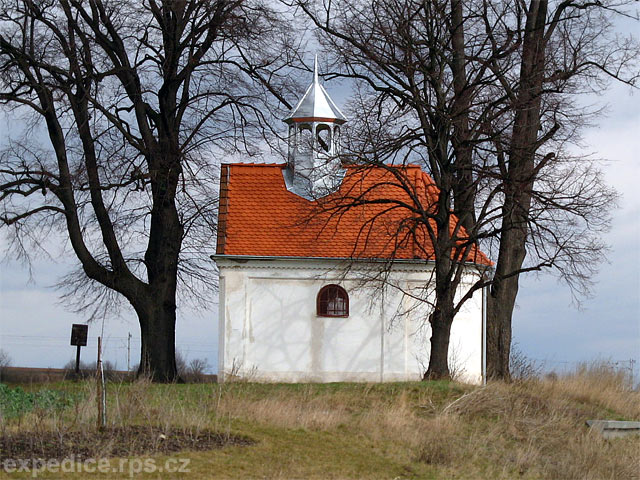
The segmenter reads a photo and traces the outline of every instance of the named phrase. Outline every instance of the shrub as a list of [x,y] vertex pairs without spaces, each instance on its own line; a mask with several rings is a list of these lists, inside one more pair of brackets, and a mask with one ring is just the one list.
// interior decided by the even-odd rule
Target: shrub
[[7,418],[20,417],[29,412],[35,409],[46,410],[58,410],[64,408],[73,404],[73,398],[59,391],[46,389],[39,390],[35,393],[25,392],[21,387],[11,388],[4,384],[0,384],[0,416]]
[[[97,362],[84,362],[80,361],[80,377],[83,378],[90,377],[95,375]],[[109,361],[103,361],[103,368],[106,379],[117,379],[117,371],[114,364]],[[65,373],[68,378],[75,378],[75,359],[71,359],[65,364],[63,368],[66,372]]]
[[0,380],[1,380],[3,376],[4,370],[6,367],[10,366],[11,362],[11,360],[9,356],[5,351],[0,349]]
[[176,365],[178,374],[185,382],[192,383],[197,383],[204,382],[206,373],[211,367],[207,359],[198,359],[200,358],[193,359],[188,363],[179,351],[176,351]]
[[526,356],[519,347],[518,343],[514,342],[511,348],[510,353],[509,365],[511,377],[514,380],[528,380],[541,377],[542,365],[531,359]]
[[4,350],[0,349],[0,369],[4,367],[10,366],[11,362],[11,358],[9,356]]

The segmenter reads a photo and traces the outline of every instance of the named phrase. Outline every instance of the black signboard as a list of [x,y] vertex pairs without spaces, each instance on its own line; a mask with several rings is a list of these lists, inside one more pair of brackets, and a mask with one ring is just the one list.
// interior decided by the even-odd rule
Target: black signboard
[[71,346],[86,346],[87,344],[88,329],[88,325],[80,324],[72,324],[71,339]]

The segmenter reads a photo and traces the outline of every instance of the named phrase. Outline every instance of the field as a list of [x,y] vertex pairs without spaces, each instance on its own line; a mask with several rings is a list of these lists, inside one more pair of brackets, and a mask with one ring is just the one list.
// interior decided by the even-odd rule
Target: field
[[[0,471],[0,476],[19,478],[127,478],[378,478],[597,479],[640,479],[640,437],[605,440],[584,425],[587,418],[640,420],[640,393],[631,391],[624,375],[596,366],[559,378],[529,380],[476,387],[450,382],[379,384],[257,384],[253,383],[156,385],[141,381],[108,385],[107,429],[99,433],[96,428],[96,396],[93,382],[60,382],[17,389],[12,385],[0,391],[2,413],[0,460],[36,457],[53,458],[53,466],[36,471]],[[54,464],[69,455],[80,461],[101,459],[79,473],[79,464]]]

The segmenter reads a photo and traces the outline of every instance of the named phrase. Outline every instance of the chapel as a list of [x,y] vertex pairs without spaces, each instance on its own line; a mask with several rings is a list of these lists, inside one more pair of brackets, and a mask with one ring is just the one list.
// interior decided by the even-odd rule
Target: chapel
[[[428,364],[430,343],[429,310],[429,289],[434,280],[433,247],[426,232],[415,228],[410,235],[402,234],[406,213],[375,199],[398,199],[398,205],[413,202],[405,186],[400,186],[393,169],[402,169],[402,176],[425,204],[435,203],[437,189],[428,174],[417,165],[373,166],[347,164],[340,157],[341,130],[347,119],[320,83],[316,61],[313,79],[305,93],[283,122],[288,126],[288,158],[286,163],[261,164],[237,163],[221,165],[219,216],[215,259],[219,270],[219,381],[242,378],[259,381],[290,382],[381,381],[420,380]],[[453,320],[448,361],[460,379],[472,383],[482,383],[485,370],[485,292],[478,289]],[[466,263],[460,291],[477,280],[492,262],[474,246]]]

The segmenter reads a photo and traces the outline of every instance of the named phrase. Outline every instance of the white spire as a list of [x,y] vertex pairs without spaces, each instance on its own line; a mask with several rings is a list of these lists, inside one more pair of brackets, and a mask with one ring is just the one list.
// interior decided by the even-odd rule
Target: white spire
[[313,119],[323,119],[323,121],[332,121],[339,124],[346,123],[347,119],[330,97],[319,81],[317,55],[314,60],[314,72],[313,81],[302,98],[295,107],[283,121],[287,123],[292,123],[299,119],[305,119],[305,121],[313,121]]
[[343,167],[339,154],[341,125],[348,121],[320,83],[317,54],[314,59],[312,82],[296,106],[283,121],[288,124],[288,165],[282,172],[287,189],[293,193],[309,200],[322,197],[338,188],[346,171]]

